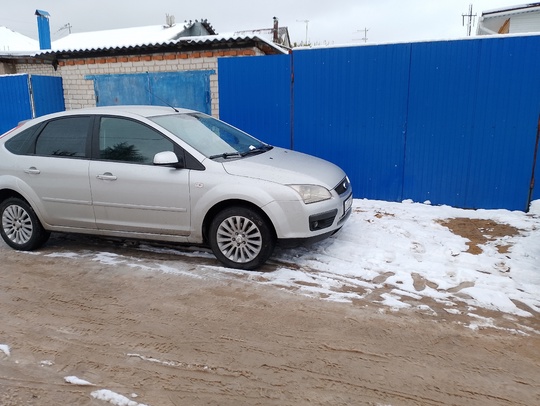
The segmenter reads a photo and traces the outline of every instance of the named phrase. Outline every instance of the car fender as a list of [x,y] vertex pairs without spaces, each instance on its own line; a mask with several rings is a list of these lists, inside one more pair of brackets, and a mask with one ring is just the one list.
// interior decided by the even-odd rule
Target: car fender
[[271,221],[276,229],[276,233],[280,234],[278,218],[286,218],[286,212],[280,211],[281,205],[272,203],[279,201],[300,203],[299,197],[293,189],[281,184],[260,180],[256,180],[224,174],[222,182],[217,182],[212,185],[208,186],[202,184],[193,178],[191,183],[192,234],[195,240],[202,239],[203,224],[208,212],[217,205],[229,201],[242,201],[252,204],[262,210]]
[[35,192],[25,183],[18,178],[14,176],[8,175],[0,176],[0,191],[6,190],[10,190],[15,192],[22,196],[30,205],[36,214],[41,223],[45,226],[47,225],[46,218],[43,206],[39,204],[39,198]]

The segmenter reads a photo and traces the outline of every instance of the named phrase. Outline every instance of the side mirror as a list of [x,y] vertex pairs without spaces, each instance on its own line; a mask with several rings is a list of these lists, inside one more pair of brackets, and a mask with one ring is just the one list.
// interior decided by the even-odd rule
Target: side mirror
[[158,153],[154,156],[153,164],[159,166],[169,166],[177,168],[179,167],[179,163],[177,155],[174,152],[170,151],[166,151]]

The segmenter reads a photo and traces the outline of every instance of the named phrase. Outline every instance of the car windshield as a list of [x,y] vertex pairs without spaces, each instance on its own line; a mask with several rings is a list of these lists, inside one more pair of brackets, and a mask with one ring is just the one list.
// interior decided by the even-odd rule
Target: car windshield
[[220,158],[226,159],[245,156],[254,153],[264,152],[272,147],[233,127],[221,121],[207,115],[196,113],[190,114],[175,114],[171,115],[150,117],[150,119],[164,128],[206,156],[213,159]]

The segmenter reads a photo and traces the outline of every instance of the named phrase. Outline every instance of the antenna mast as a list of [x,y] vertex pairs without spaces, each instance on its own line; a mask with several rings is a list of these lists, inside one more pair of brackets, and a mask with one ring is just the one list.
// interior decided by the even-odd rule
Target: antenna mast
[[306,28],[305,41],[305,45],[308,45],[308,28],[309,20],[297,20],[297,22],[301,22],[305,23]]
[[[474,20],[477,15],[476,14],[472,15],[473,6],[471,3],[469,6],[469,14],[462,14],[462,22],[465,27],[466,24],[467,30],[467,36],[471,36],[471,29],[474,24]],[[467,17],[467,22],[465,25],[465,20]]]

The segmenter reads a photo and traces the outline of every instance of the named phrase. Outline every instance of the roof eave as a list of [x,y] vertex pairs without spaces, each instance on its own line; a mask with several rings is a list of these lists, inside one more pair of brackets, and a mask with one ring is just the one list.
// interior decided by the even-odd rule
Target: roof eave
[[287,53],[287,50],[256,36],[249,37],[221,38],[217,39],[209,36],[196,38],[188,37],[184,37],[173,41],[156,44],[145,44],[130,46],[73,50],[45,50],[37,52],[31,56],[38,58],[49,59],[68,59],[82,57],[100,57],[116,55],[128,55],[144,53],[149,54],[184,51],[211,50],[222,48],[227,48],[232,49],[253,46],[258,48],[265,54],[280,54]]

